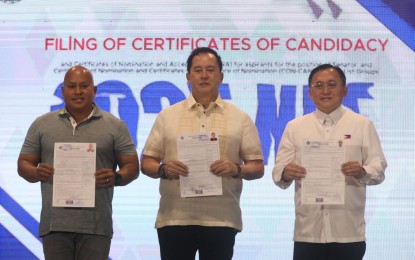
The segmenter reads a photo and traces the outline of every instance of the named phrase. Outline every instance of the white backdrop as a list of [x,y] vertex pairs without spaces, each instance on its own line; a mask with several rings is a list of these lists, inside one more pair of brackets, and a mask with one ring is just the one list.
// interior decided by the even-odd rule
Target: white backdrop
[[[189,92],[185,77],[185,60],[194,46],[208,46],[217,49],[224,62],[224,83],[221,88],[222,96],[248,113],[257,124],[267,165],[264,178],[251,182],[245,181],[241,204],[245,229],[237,236],[234,259],[290,259],[292,255],[292,242],[294,219],[293,187],[284,191],[273,184],[271,174],[275,158],[275,151],[286,122],[314,109],[305,92],[309,70],[321,63],[335,63],[345,70],[350,91],[344,105],[370,118],[377,127],[389,165],[384,184],[369,187],[366,215],[367,225],[367,251],[365,259],[415,259],[415,195],[413,191],[415,171],[414,162],[415,131],[412,101],[415,96],[415,42],[414,23],[398,12],[410,7],[410,1],[399,1],[392,7],[381,1],[266,0],[260,1],[220,1],[206,2],[188,1],[78,0],[68,1],[0,0],[0,163],[0,259],[43,258],[41,242],[36,236],[41,206],[40,185],[28,183],[17,175],[16,161],[28,127],[35,118],[62,105],[59,88],[66,70],[79,63],[92,70],[98,87],[97,104],[126,121],[140,153],[157,114],[163,108],[188,96]],[[114,259],[159,259],[157,235],[154,225],[158,204],[158,181],[142,175],[127,187],[115,188],[114,209],[114,235],[110,255]]]

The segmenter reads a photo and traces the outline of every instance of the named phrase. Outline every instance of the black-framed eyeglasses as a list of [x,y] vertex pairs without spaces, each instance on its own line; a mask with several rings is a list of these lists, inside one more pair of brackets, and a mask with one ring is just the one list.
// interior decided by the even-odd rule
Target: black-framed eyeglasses
[[319,90],[323,90],[326,85],[329,89],[335,89],[338,85],[339,84],[335,81],[328,81],[324,83],[325,82],[318,81],[320,82],[317,82],[311,85],[311,87],[315,88]]

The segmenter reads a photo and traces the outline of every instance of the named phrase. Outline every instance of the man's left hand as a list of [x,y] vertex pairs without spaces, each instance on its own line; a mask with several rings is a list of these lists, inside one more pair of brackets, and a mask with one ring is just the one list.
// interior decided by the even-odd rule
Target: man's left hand
[[362,167],[358,161],[350,161],[341,165],[341,170],[344,174],[346,176],[351,176],[357,179],[363,178],[366,174],[366,172],[363,167]]
[[238,175],[238,167],[232,162],[227,159],[223,159],[213,162],[210,166],[210,170],[214,175],[223,177],[227,176],[231,176],[232,177]]
[[114,186],[115,182],[115,175],[112,169],[102,169],[97,171],[96,172],[94,175],[95,175],[96,185],[97,183],[99,187],[105,188]]

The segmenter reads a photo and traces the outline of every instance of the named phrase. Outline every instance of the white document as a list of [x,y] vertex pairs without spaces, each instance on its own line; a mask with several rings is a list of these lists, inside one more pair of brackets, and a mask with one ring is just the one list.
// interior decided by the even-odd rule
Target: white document
[[55,171],[53,179],[53,201],[52,205],[55,207],[95,207],[95,178],[94,174],[96,170],[96,143],[55,143],[54,152],[54,167]]
[[180,185],[181,197],[189,197],[223,195],[222,186],[222,178],[214,175],[210,171],[210,165],[215,161],[220,159],[219,142],[218,137],[211,138],[211,134],[205,133],[199,133],[195,134],[181,135],[177,137],[178,159],[188,167],[189,171],[188,177],[180,176]]
[[302,165],[306,170],[307,173],[305,178],[301,182],[302,187],[301,200],[301,204],[310,204],[327,205],[344,204],[345,184],[345,177],[341,170],[341,165],[345,159],[345,152],[342,140],[305,140],[303,146],[303,152],[302,156],[303,160]]

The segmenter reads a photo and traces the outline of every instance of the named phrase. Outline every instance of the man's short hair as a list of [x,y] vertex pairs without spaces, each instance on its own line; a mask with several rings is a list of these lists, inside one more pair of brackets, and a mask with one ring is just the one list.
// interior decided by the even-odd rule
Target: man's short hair
[[308,80],[308,85],[311,86],[311,81],[314,75],[315,74],[319,71],[329,69],[334,69],[338,74],[339,75],[342,82],[343,86],[346,86],[346,78],[345,74],[341,68],[340,67],[329,64],[322,64],[318,66],[311,71]]
[[190,72],[191,66],[192,66],[193,58],[201,53],[209,53],[213,54],[216,58],[219,68],[219,69],[222,73],[222,70],[223,64],[221,58],[218,53],[214,50],[208,47],[201,47],[194,49],[190,54],[187,60],[187,72]]

